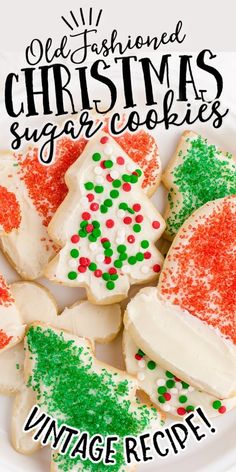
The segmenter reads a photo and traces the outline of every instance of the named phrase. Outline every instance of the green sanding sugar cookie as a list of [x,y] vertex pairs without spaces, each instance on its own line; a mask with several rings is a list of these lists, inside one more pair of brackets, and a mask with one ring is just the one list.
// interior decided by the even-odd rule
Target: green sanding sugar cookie
[[236,194],[236,162],[232,155],[228,153],[223,153],[214,145],[208,144],[207,140],[200,136],[192,132],[185,132],[182,136],[175,155],[163,177],[163,181],[169,190],[168,197],[168,205],[165,215],[167,227],[166,234],[169,239],[172,239],[188,217],[197,209],[208,202],[232,194]]
[[[121,440],[115,445],[116,451],[115,458],[117,463],[108,467],[111,472],[117,472],[123,470],[125,465],[123,450],[123,438],[128,435],[137,436],[150,427],[152,421],[158,418],[157,410],[140,403],[135,396],[136,382],[124,373],[96,361],[88,341],[57,330],[39,325],[29,327],[26,338],[31,360],[28,387],[33,389],[37,394],[38,404],[48,414],[58,421],[59,426],[64,423],[83,432],[88,432],[91,437],[97,433],[104,437],[111,435],[117,435]],[[79,471],[81,466],[79,456],[73,459],[69,455],[70,451],[65,455],[56,455],[53,460],[56,464],[56,470],[69,472],[77,463]],[[84,471],[101,472],[109,469],[103,462],[95,463],[86,460],[82,462]]]

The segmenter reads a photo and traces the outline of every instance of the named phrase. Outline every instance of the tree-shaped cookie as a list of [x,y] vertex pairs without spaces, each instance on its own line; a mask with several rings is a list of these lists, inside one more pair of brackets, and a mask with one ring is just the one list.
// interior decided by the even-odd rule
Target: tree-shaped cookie
[[[88,432],[91,438],[94,434],[99,434],[104,438],[111,435],[117,435],[120,439],[115,446],[116,453],[115,458],[117,464],[109,466],[109,470],[117,472],[125,470],[125,463],[123,449],[123,438],[128,435],[136,436],[151,427],[153,421],[160,420],[156,410],[138,402],[135,396],[137,385],[136,380],[126,374],[96,360],[91,349],[90,343],[86,340],[52,328],[37,324],[31,325],[26,335],[25,344],[26,349],[25,372],[29,387],[37,393],[38,403],[40,407],[58,421],[59,425],[64,423],[81,431]],[[59,471],[72,470],[84,470],[101,472],[108,469],[102,462],[96,464],[87,459],[81,462],[80,456],[71,459],[68,452],[66,455],[59,455],[54,459]]]
[[236,193],[236,162],[234,157],[229,153],[224,153],[215,146],[208,143],[207,139],[191,131],[185,131],[181,137],[175,153],[166,170],[163,176],[163,182],[169,191],[167,207],[165,213],[166,226],[165,236],[169,239],[173,239],[178,230],[188,217],[198,208],[209,201],[224,197],[228,195]]
[[69,192],[64,201],[55,214],[49,226],[49,231],[52,237],[62,248],[59,253],[48,265],[45,274],[51,280],[71,286],[86,286],[89,298],[97,303],[110,303],[125,298],[131,284],[150,281],[158,276],[163,258],[155,246],[155,242],[161,235],[164,229],[164,220],[141,189],[142,177],[142,171],[128,156],[110,136],[102,133],[89,142],[81,156],[68,170],[65,177]]

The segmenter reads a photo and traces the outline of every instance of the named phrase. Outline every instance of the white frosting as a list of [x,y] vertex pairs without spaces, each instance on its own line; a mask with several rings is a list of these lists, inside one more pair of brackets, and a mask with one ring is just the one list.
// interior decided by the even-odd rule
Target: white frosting
[[219,332],[188,313],[162,300],[158,296],[157,289],[150,287],[140,291],[128,305],[125,320],[125,325],[137,345],[152,359],[185,381],[196,387],[220,398],[227,398],[236,394],[236,346],[221,336]]
[[[180,407],[185,408],[189,405],[194,406],[201,406],[204,410],[208,417],[213,417],[219,414],[218,409],[213,408],[213,402],[219,399],[218,398],[205,392],[199,390],[189,385],[188,388],[183,388],[182,382],[175,381],[175,387],[167,388],[167,392],[171,394],[171,398],[164,403],[161,403],[158,398],[164,396],[157,392],[158,387],[166,386],[166,382],[171,379],[166,376],[166,369],[159,364],[156,364],[155,368],[152,370],[148,368],[148,363],[151,359],[145,355],[143,359],[139,361],[135,358],[139,348],[133,340],[128,331],[125,329],[123,340],[124,353],[126,366],[127,371],[132,375],[137,376],[140,384],[140,388],[148,394],[152,402],[164,411],[168,412],[172,415],[178,415],[177,409]],[[227,412],[236,406],[236,396],[222,401],[222,406],[226,407]],[[179,402],[179,397],[182,395],[187,397],[187,401],[183,403]]]
[[24,382],[23,375],[23,369],[24,353],[23,344],[22,342],[1,353],[0,358],[0,370],[1,374],[0,383],[0,391],[5,394],[14,394],[19,391],[22,387]]
[[54,253],[46,228],[42,223],[42,219],[37,211],[19,172],[19,166],[13,166],[17,162],[13,154],[5,152],[0,154],[0,185],[4,187],[9,191],[15,194],[20,207],[21,215],[21,222],[19,228],[6,235],[1,235],[1,243],[3,250],[11,261],[18,272],[23,276],[31,279],[38,278],[42,273],[42,271]]
[[[53,217],[48,229],[53,238],[63,247],[58,255],[49,264],[45,272],[46,276],[50,279],[71,286],[85,286],[88,291],[89,298],[99,303],[108,302],[115,297],[117,301],[125,297],[131,284],[150,280],[158,275],[151,269],[155,264],[162,265],[162,256],[156,248],[154,243],[161,235],[164,229],[164,220],[140,188],[141,178],[138,183],[132,185],[131,192],[125,192],[122,188],[118,188],[119,194],[118,198],[112,199],[113,204],[105,214],[101,214],[100,210],[94,211],[87,209],[91,216],[90,222],[97,219],[100,223],[101,235],[97,240],[97,249],[91,248],[88,237],[81,237],[79,243],[75,246],[71,241],[71,236],[78,233],[82,219],[81,200],[84,201],[85,196],[93,191],[86,190],[84,186],[86,182],[94,182],[95,171],[102,161],[107,159],[105,152],[105,145],[100,142],[101,137],[107,136],[103,132],[88,143],[80,158],[70,167],[66,174],[66,182],[69,188],[69,193]],[[147,239],[150,243],[148,250],[152,253],[152,258],[142,261],[138,261],[133,265],[129,265],[129,270],[117,269],[119,277],[115,282],[115,287],[111,290],[106,289],[106,283],[101,277],[97,277],[88,269],[82,274],[75,270],[76,279],[70,280],[67,274],[72,270],[69,263],[71,259],[70,252],[76,246],[80,251],[80,255],[76,259],[78,263],[81,256],[87,257],[94,262],[99,263],[98,269],[107,272],[119,254],[116,250],[117,245],[124,243],[127,247],[128,256],[133,256],[140,251],[140,241]],[[110,136],[108,145],[112,147],[113,164],[112,171],[131,175],[127,167],[134,163]],[[118,213],[121,202],[127,202],[130,208],[136,203],[141,203],[141,210],[137,214],[142,214],[144,218],[141,224],[141,233],[135,233],[132,228],[135,223],[135,214],[131,214],[127,211],[124,212],[126,216],[132,217],[132,224],[125,224]],[[106,198],[111,199],[110,192],[114,187],[105,179],[103,193],[95,193],[94,203],[102,204]],[[104,262],[104,249],[100,241],[101,237],[107,237],[111,243],[111,247],[114,251],[110,265]],[[101,162],[94,162],[92,158],[93,153],[101,153]],[[109,218],[115,222],[113,228],[107,228],[105,223]],[[132,233],[135,237],[135,242],[131,244],[126,239]],[[152,221],[157,221],[161,224],[157,230],[152,227]],[[124,165],[119,165],[116,160],[119,155],[124,159]],[[147,273],[141,269],[143,265],[150,266],[151,270]],[[111,172],[110,168],[103,171],[105,176]]]
[[12,338],[4,348],[3,346],[0,350],[2,352],[8,349],[15,344],[21,341],[24,335],[25,327],[22,322],[20,314],[14,302],[10,302],[12,303],[8,306],[0,305],[0,335],[3,331],[7,336]]

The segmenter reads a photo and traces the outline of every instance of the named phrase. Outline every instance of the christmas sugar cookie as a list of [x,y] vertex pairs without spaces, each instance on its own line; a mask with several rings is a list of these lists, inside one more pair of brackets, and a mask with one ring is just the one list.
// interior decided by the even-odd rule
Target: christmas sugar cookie
[[38,148],[29,148],[24,154],[16,156],[9,152],[1,152],[0,167],[0,229],[4,233],[1,237],[1,245],[5,254],[16,270],[25,278],[34,279],[42,275],[42,270],[55,253],[57,248],[47,233],[47,227],[52,216],[66,195],[67,189],[64,180],[64,174],[68,168],[79,156],[86,144],[84,139],[78,140],[74,142],[68,139],[61,139],[57,144],[55,162],[49,166],[44,166],[38,161]]
[[155,246],[155,242],[161,235],[164,229],[164,220],[144,194],[141,188],[143,175],[142,171],[124,152],[111,137],[103,132],[88,143],[82,155],[70,168],[65,175],[66,182],[69,189],[69,193],[55,214],[48,228],[50,234],[57,244],[61,245],[61,250],[46,268],[45,274],[50,280],[70,286],[85,286],[89,299],[96,303],[112,303],[125,298],[131,284],[151,281],[157,277],[161,269],[162,257]]
[[219,329],[215,329],[183,309],[161,299],[156,288],[150,287],[141,290],[128,304],[125,316],[125,327],[137,346],[153,361],[183,381],[199,390],[206,392],[220,399],[225,399],[236,396],[236,346],[228,339],[222,336]]
[[185,416],[188,412],[193,411],[197,406],[201,406],[208,418],[223,414],[236,407],[236,396],[228,399],[221,400],[216,397],[198,389],[187,383],[176,376],[171,372],[162,367],[162,365],[154,361],[145,354],[136,344],[127,330],[124,330],[123,344],[126,367],[128,373],[137,377],[141,389],[150,397],[151,401],[168,414],[179,417]]
[[[104,438],[109,435],[117,435],[121,440],[115,445],[116,453],[116,465],[114,470],[119,471],[125,470],[125,462],[123,452],[123,438],[128,435],[137,436],[153,426],[157,426],[161,418],[156,410],[138,402],[135,396],[137,385],[136,380],[128,375],[96,360],[91,349],[90,343],[86,340],[55,329],[38,324],[30,325],[27,332],[25,342],[26,351],[25,368],[25,374],[28,388],[33,390],[37,395],[38,403],[43,410],[54,418],[60,423],[65,423],[82,431],[87,431],[90,436],[99,433]],[[88,470],[92,471],[105,469],[102,464],[95,464],[88,460],[81,462],[78,457],[72,459],[69,454],[63,455],[58,454],[54,459],[56,470]]]
[[236,194],[236,159],[229,153],[224,153],[214,145],[208,143],[207,139],[193,132],[185,131],[181,137],[175,153],[166,170],[163,176],[163,182],[169,191],[168,196],[168,202],[165,214],[166,226],[165,236],[169,239],[173,239],[178,230],[189,216],[198,208],[209,201],[224,197],[231,194]]
[[8,349],[16,344],[21,341],[24,335],[25,327],[23,323],[13,295],[3,276],[0,273],[0,353]]

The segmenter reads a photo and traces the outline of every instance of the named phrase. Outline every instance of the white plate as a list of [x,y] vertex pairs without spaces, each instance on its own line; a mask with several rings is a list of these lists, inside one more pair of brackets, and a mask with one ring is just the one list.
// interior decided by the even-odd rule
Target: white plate
[[[185,451],[176,456],[172,455],[165,458],[157,458],[153,463],[138,465],[138,472],[152,471],[169,472],[196,472],[211,472],[236,471],[236,410],[216,419],[212,422],[218,432],[214,435],[209,435],[199,443],[190,440]],[[49,472],[49,449],[44,449],[31,456],[24,456],[16,453],[10,445],[9,436],[9,430],[12,400],[5,397],[0,397],[0,472]],[[236,94],[234,81],[236,74],[236,54],[220,54],[218,61],[220,68],[224,70],[225,88],[223,105],[231,109],[230,113],[225,120],[223,126],[218,130],[213,130],[209,123],[194,126],[194,130],[201,132],[224,149],[236,154],[236,143],[235,139],[236,123]],[[171,156],[181,131],[185,128],[171,128],[167,131],[161,128],[156,131],[162,163],[164,167]],[[61,310],[83,296],[85,292],[81,289],[71,289],[50,284],[44,280],[40,282],[49,287],[57,300]],[[98,347],[97,352],[98,357],[118,367],[123,367],[123,362],[121,356],[121,337],[109,345]],[[9,283],[20,279],[4,258],[0,255],[0,270],[6,277]],[[162,211],[164,206],[165,192],[161,187],[153,199],[159,210]],[[137,82],[137,94],[142,85]],[[182,105],[178,104],[181,112]]]

